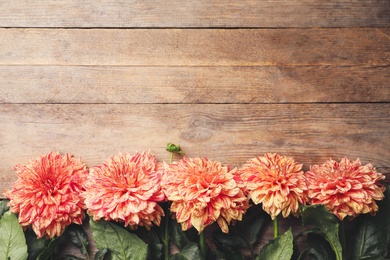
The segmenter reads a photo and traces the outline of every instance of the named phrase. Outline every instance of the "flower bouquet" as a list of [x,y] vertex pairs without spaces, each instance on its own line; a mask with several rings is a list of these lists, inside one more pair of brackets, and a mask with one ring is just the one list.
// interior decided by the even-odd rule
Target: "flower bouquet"
[[[30,161],[27,165],[15,165],[18,178],[11,189],[5,192],[7,199],[0,202],[0,259],[216,259],[298,259],[334,259],[338,260],[377,259],[386,259],[390,242],[390,194],[383,181],[385,177],[370,164],[363,165],[359,160],[352,161],[344,157],[340,162],[330,160],[321,165],[311,165],[309,171],[303,172],[302,165],[291,157],[270,153],[253,158],[239,168],[232,168],[206,158],[192,158],[183,156],[179,161],[173,161],[173,153],[183,154],[179,146],[169,143],[166,149],[171,153],[169,162],[160,162],[149,152],[113,155],[100,165],[89,168],[80,160],[71,155],[52,152]],[[60,252],[65,246],[79,249],[71,254]],[[272,226],[272,237],[267,237],[265,230]],[[288,224],[281,233],[280,221]],[[301,227],[287,223],[301,222]],[[94,253],[91,244],[98,250]]]

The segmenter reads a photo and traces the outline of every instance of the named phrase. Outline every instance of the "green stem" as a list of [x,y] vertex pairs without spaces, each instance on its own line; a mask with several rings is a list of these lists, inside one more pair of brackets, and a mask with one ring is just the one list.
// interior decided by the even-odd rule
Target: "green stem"
[[165,210],[165,221],[164,238],[164,259],[167,260],[169,259],[169,255],[170,251],[169,244],[170,239],[169,234],[169,220],[168,213],[169,215],[169,210]]
[[201,232],[199,236],[199,241],[201,254],[204,260],[205,259],[206,259],[207,248],[205,238],[204,232]]
[[273,221],[274,233],[274,238],[277,238],[279,234],[279,228],[277,216],[276,216]]
[[342,257],[339,256],[338,259],[347,259],[347,254],[346,256],[347,251],[346,244],[345,230],[344,221],[340,221],[339,230],[340,241],[342,248]]

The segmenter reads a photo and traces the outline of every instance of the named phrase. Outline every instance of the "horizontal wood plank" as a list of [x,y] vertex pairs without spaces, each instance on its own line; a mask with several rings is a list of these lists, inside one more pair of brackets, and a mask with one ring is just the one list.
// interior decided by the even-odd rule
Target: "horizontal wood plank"
[[188,156],[204,156],[235,166],[245,163],[249,158],[269,152],[276,152],[294,157],[298,161],[304,163],[306,170],[310,164],[321,163],[330,158],[339,159],[344,156],[354,159],[360,157],[363,163],[372,162],[381,172],[390,173],[390,117],[390,104],[379,103],[371,104],[258,104],[249,105],[232,104],[228,105],[220,104],[135,104],[131,105],[105,104],[56,104],[50,105],[16,104],[0,104],[0,170],[1,174],[0,190],[9,189],[16,178],[13,168],[16,163],[26,164],[29,159],[34,159],[40,154],[55,150],[74,154],[91,166],[101,163],[109,156],[122,152],[131,152],[149,150],[156,155],[159,160],[168,160],[169,155],[164,149],[168,142],[179,143]]
[[191,1],[169,0],[145,0],[141,1],[113,0],[98,1],[76,0],[51,0],[33,1],[14,0],[0,2],[0,27],[347,27],[390,26],[390,5],[388,0],[367,0],[363,1],[337,0],[326,1],[316,0],[292,1],[272,1],[242,0],[238,1],[224,0],[211,1],[203,0]]
[[0,71],[0,103],[7,103],[292,103],[303,102],[307,103],[322,102],[390,102],[390,67],[132,67],[88,66],[1,66]]
[[253,29],[236,30],[220,29],[213,30],[177,29],[140,29],[134,30],[112,29],[91,29],[87,30],[73,29],[0,29],[0,65],[112,65],[121,66],[125,65],[134,66],[308,66],[329,65],[346,66],[351,65],[374,66],[388,66],[390,62],[390,28],[377,29],[363,28],[344,29]]

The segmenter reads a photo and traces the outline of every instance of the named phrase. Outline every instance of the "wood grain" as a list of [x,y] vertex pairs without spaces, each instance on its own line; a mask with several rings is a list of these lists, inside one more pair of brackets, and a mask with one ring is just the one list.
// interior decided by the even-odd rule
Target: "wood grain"
[[347,102],[390,102],[390,67],[235,67],[128,67],[106,66],[1,66],[0,71],[0,102],[5,103],[284,103]]
[[0,162],[1,175],[0,190],[9,189],[16,178],[12,167],[17,163],[26,164],[29,159],[34,159],[41,154],[52,150],[71,153],[81,158],[90,166],[102,163],[106,158],[119,152],[135,152],[149,149],[160,160],[168,160],[169,155],[164,149],[168,142],[179,143],[188,156],[205,156],[237,167],[252,157],[269,152],[276,152],[294,157],[298,161],[304,163],[306,170],[310,164],[321,163],[330,158],[339,159],[344,156],[355,159],[359,157],[364,163],[371,162],[382,172],[389,173],[390,141],[390,103],[366,103],[362,104],[244,104],[161,104],[37,104],[0,104]]
[[377,29],[363,28],[351,29],[242,29],[238,30],[218,29],[211,30],[179,29],[139,29],[135,30],[99,29],[82,30],[76,29],[0,29],[0,65],[112,65],[121,66],[125,65],[134,66],[310,66],[328,65],[349,66],[353,65],[372,66],[388,66],[390,62],[390,28]]
[[270,1],[242,0],[238,1],[224,0],[211,1],[203,0],[191,1],[169,0],[145,0],[141,1],[113,0],[99,0],[95,1],[77,0],[52,0],[32,1],[15,0],[0,2],[0,27],[7,27],[367,27],[371,26],[375,27],[390,26],[390,5],[388,0],[371,0],[359,1],[339,0],[323,1],[315,0],[293,1]]

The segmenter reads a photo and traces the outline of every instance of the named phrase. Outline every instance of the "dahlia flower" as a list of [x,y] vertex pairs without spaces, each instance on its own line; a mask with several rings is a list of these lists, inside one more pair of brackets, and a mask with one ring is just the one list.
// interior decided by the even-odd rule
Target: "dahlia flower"
[[166,166],[166,170],[162,180],[162,188],[168,200],[172,202],[170,209],[175,215],[177,222],[181,224],[183,230],[187,230],[193,226],[201,233],[205,227],[216,221],[223,232],[227,233],[230,222],[234,220],[242,220],[242,217],[249,205],[248,201],[243,191],[236,182],[235,171],[223,166],[219,162],[211,161],[206,158],[192,158],[184,157],[183,159]]
[[81,161],[68,154],[62,155],[57,152],[50,152],[49,154],[43,155],[35,160],[31,160],[26,166],[16,165],[15,168],[18,178],[14,184],[12,190],[4,192],[8,199],[11,212],[18,214],[19,223],[25,228],[30,225],[39,239],[44,236],[51,238],[55,236],[60,236],[66,227],[72,223],[81,224],[85,214],[85,205],[80,195],[82,188],[82,183],[87,175],[88,169]]
[[94,220],[104,219],[108,221],[113,220],[119,222],[124,222],[125,226],[130,226],[133,230],[138,226],[145,226],[148,230],[154,224],[159,225],[164,212],[157,202],[165,200],[165,197],[160,187],[161,173],[160,174],[161,163],[158,163],[155,157],[148,153],[144,152],[133,155],[127,154],[119,154],[110,158],[101,165],[93,167],[90,172],[84,186],[86,191],[81,194],[85,199],[85,201],[88,211]]
[[292,157],[287,157],[276,154],[267,153],[262,157],[256,157],[249,160],[247,164],[243,165],[239,170],[239,174],[246,187],[246,192],[249,198],[256,204],[262,203],[262,208],[274,219],[281,213],[286,218],[291,213],[297,216],[299,212],[299,205],[307,203],[307,190],[304,173],[302,170],[302,164],[296,163]]
[[308,189],[308,195],[312,205],[323,204],[335,215],[342,221],[347,216],[353,218],[360,214],[369,213],[374,214],[379,208],[374,200],[382,200],[384,196],[383,192],[386,188],[378,182],[386,177],[380,173],[377,173],[372,164],[362,165],[359,159],[352,161],[344,157],[340,162],[330,160],[321,165],[310,166],[310,170],[306,174]]

